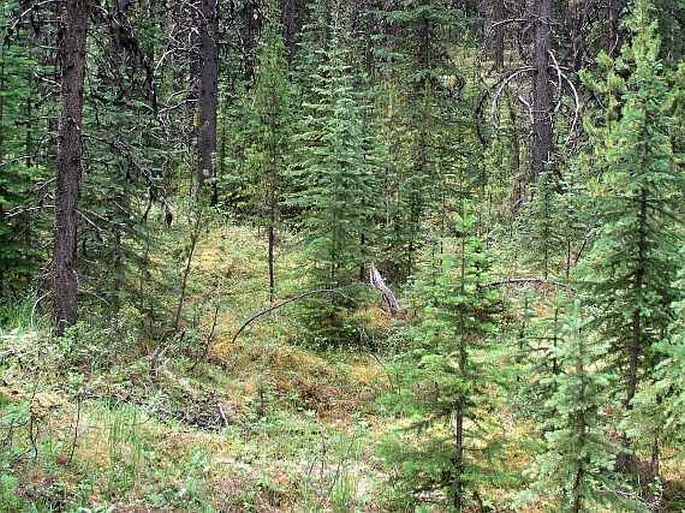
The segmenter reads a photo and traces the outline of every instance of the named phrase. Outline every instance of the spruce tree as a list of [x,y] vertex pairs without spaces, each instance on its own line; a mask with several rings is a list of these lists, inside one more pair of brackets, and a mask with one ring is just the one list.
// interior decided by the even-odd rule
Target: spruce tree
[[[25,47],[31,39],[24,29],[11,30],[10,26],[14,15],[21,11],[19,2],[9,1],[0,8],[0,103],[0,296],[8,298],[26,286],[41,256],[37,242],[37,219],[42,210],[42,199],[32,200],[31,189],[48,175],[38,155],[38,140],[46,129],[40,109],[41,104],[52,107],[52,102],[39,99],[36,94],[34,74],[38,65],[32,48],[28,51]],[[39,199],[45,195],[40,189]]]
[[[660,474],[659,447],[675,448],[678,453],[682,454],[685,443],[685,418],[682,413],[685,409],[685,350],[685,300],[680,300],[673,305],[676,315],[668,330],[668,336],[655,345],[654,349],[660,360],[653,374],[652,379],[644,389],[636,395],[634,402],[636,406],[632,419],[645,439],[651,440],[654,446],[650,465],[653,475]],[[679,278],[674,285],[678,290],[685,290],[685,269],[681,269]],[[685,258],[685,252],[681,249],[680,254]]]
[[555,498],[555,511],[578,513],[606,508],[611,496],[606,486],[606,477],[614,462],[614,453],[603,430],[600,408],[607,400],[606,394],[610,386],[610,374],[603,368],[607,347],[592,336],[590,319],[583,318],[580,305],[577,301],[571,305],[552,355],[560,371],[546,379],[552,382],[554,391],[545,406],[548,412],[543,428],[546,440],[546,452],[536,460],[536,480],[532,488],[535,493]]
[[275,239],[281,213],[280,213],[287,187],[286,172],[289,162],[292,138],[290,101],[292,89],[287,72],[287,65],[284,42],[279,21],[279,15],[275,2],[271,2],[269,16],[263,31],[261,47],[258,53],[254,84],[251,94],[252,101],[249,112],[245,113],[250,116],[246,136],[248,143],[246,150],[246,170],[254,187],[253,196],[254,211],[259,219],[260,224],[266,228],[268,239],[268,259],[269,291],[272,302],[276,288],[276,280],[274,264]]
[[672,302],[679,296],[673,286],[678,259],[676,248],[683,242],[676,215],[682,207],[683,179],[675,159],[670,136],[674,123],[670,110],[672,99],[659,58],[659,42],[648,1],[640,0],[636,5],[630,23],[634,41],[625,47],[606,82],[619,92],[618,102],[620,114],[617,119],[607,116],[608,120],[596,143],[596,171],[601,174],[603,191],[596,199],[596,214],[601,225],[588,258],[583,282],[591,303],[597,310],[597,323],[603,335],[612,344],[615,368],[620,369],[623,383],[622,403],[625,411],[631,409],[633,399],[642,382],[650,380],[659,357],[653,346],[664,336],[673,317]]
[[[355,88],[354,71],[350,65],[346,42],[347,29],[344,18],[336,10],[330,29],[331,37],[325,47],[307,47],[306,51],[316,54],[307,61],[316,65],[310,70],[310,93],[305,96],[299,132],[293,143],[301,149],[297,152],[298,165],[292,168],[296,191],[289,201],[302,211],[301,221],[312,263],[311,275],[313,287],[340,288],[357,281],[360,267],[371,260],[370,248],[366,242],[372,238],[375,230],[374,215],[378,196],[376,174],[372,159],[368,158],[373,136],[365,132],[364,112],[365,104],[363,97]],[[309,310],[315,317],[316,338],[322,343],[331,343],[340,336],[347,337],[339,332],[346,308],[333,298],[327,298],[324,302],[313,300],[313,308]]]
[[454,148],[446,140],[449,117],[446,106],[455,101],[444,81],[450,67],[447,57],[447,40],[455,15],[449,3],[443,0],[418,1],[407,0],[396,7],[388,16],[388,23],[396,29],[394,37],[390,37],[389,45],[398,61],[390,75],[403,95],[399,121],[403,124],[402,145],[392,150],[400,153],[403,162],[395,168],[394,180],[390,183],[394,191],[392,214],[385,227],[386,254],[394,255],[395,267],[399,262],[405,267],[398,278],[405,279],[412,274],[418,262],[418,254],[428,241],[426,234],[427,221],[433,213],[439,218],[444,214],[440,209],[446,184],[445,180]]
[[456,511],[463,511],[469,504],[480,501],[479,486],[494,475],[481,457],[490,454],[489,443],[493,441],[490,422],[483,414],[492,408],[492,398],[487,388],[493,385],[495,372],[489,356],[496,331],[496,316],[500,308],[496,290],[486,287],[489,262],[481,240],[472,233],[476,222],[472,214],[466,214],[460,220],[461,237],[442,241],[446,249],[437,262],[430,264],[418,274],[412,287],[413,297],[418,310],[417,317],[402,336],[412,348],[397,360],[403,383],[414,392],[403,395],[405,411],[416,413],[416,427],[426,434],[420,454],[406,456],[420,461],[411,465],[422,469],[417,476],[406,476],[410,479],[425,479],[419,486],[437,486],[447,492]]

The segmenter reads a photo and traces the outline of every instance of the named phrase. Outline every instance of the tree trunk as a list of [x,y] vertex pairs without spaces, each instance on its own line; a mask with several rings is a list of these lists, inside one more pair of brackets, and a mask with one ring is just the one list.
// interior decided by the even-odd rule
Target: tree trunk
[[61,110],[58,126],[57,174],[56,178],[53,263],[54,267],[54,313],[56,335],[61,336],[66,328],[77,321],[77,293],[78,283],[76,267],[77,218],[77,203],[82,166],[81,132],[83,103],[83,89],[85,66],[87,29],[89,14],[88,0],[64,0],[61,17],[61,24],[58,43],[61,72]]
[[275,210],[272,204],[270,208],[269,216],[268,237],[268,262],[269,284],[270,303],[273,303],[275,295],[275,275],[274,260],[275,238]]
[[463,502],[463,485],[462,481],[463,467],[463,422],[464,418],[462,412],[461,405],[458,405],[455,414],[455,458],[454,456],[455,469],[453,497],[453,504],[456,511],[459,512],[462,510]]
[[[627,411],[632,408],[631,404],[636,392],[639,378],[638,373],[639,360],[644,340],[643,312],[640,308],[636,308],[633,313],[631,334],[627,349],[628,366],[626,380],[626,390],[625,407]],[[639,239],[637,260],[638,264],[634,279],[634,293],[638,296],[642,296],[645,277],[645,268],[648,250],[648,221],[647,217],[648,201],[647,191],[643,188],[640,192],[640,207],[638,218]]]
[[534,63],[535,68],[533,88],[533,145],[531,169],[531,182],[535,182],[539,176],[548,166],[552,151],[552,126],[549,83],[549,55],[551,47],[551,36],[552,0],[537,0],[537,10],[535,24]]
[[212,180],[212,187],[211,204],[217,204],[217,190],[214,178],[215,178],[214,156],[216,149],[217,135],[218,63],[218,23],[217,0],[201,0],[200,39],[201,46],[199,116],[198,139],[198,166],[196,172],[196,189],[198,193],[202,190],[205,178]]
[[254,51],[257,45],[259,32],[261,27],[261,20],[258,0],[245,0],[243,8],[243,24],[241,38],[241,48],[243,56],[244,72],[244,79],[249,82],[252,78],[254,74]]
[[623,0],[608,0],[607,13],[608,30],[607,31],[607,52],[611,58],[615,58],[618,56],[621,44],[621,32],[620,28],[621,14],[623,7]]
[[[465,398],[461,395],[457,401],[455,411],[455,422],[454,435],[455,447],[454,462],[455,470],[453,488],[453,504],[456,511],[461,513],[463,505],[464,482],[463,477],[465,468],[464,461],[464,423],[465,413],[464,408]],[[466,354],[465,341],[460,339],[458,348],[459,358],[458,363],[460,375],[463,377],[466,371],[467,352]],[[466,260],[462,254],[462,263]]]
[[283,36],[288,58],[290,60],[294,59],[297,49],[297,37],[302,27],[304,6],[300,0],[281,0],[281,6],[283,30]]
[[[498,27],[494,35],[493,48],[494,46],[494,68],[499,71],[504,68],[504,27]],[[493,4],[493,18],[495,23],[503,21],[505,19],[504,0],[495,0]]]

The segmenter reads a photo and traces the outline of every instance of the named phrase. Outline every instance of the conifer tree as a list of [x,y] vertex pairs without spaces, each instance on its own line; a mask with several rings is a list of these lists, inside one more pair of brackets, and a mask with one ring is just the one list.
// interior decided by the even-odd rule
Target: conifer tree
[[583,319],[579,303],[575,302],[571,305],[552,355],[560,371],[547,379],[553,382],[554,391],[545,406],[549,413],[543,425],[546,439],[546,452],[536,460],[536,479],[532,491],[553,497],[556,504],[555,511],[565,511],[576,513],[595,510],[607,506],[610,495],[602,485],[614,462],[614,454],[603,431],[600,408],[607,400],[606,393],[610,386],[610,376],[602,366],[607,348],[592,337],[589,319]]
[[[685,444],[685,418],[682,413],[685,409],[685,350],[685,299],[673,304],[676,315],[668,330],[668,336],[653,346],[659,360],[650,382],[635,398],[636,409],[633,413],[633,420],[644,437],[653,443],[652,458],[649,463],[653,474],[660,475],[659,447],[666,446],[682,449]],[[681,269],[679,278],[673,286],[679,290],[685,290],[685,269]],[[680,255],[685,256],[685,252],[681,249]]]
[[[678,229],[677,214],[682,207],[683,177],[677,166],[670,137],[674,119],[669,111],[672,99],[658,55],[659,44],[649,2],[641,0],[636,3],[630,24],[633,35],[633,42],[624,48],[606,82],[619,90],[620,117],[609,119],[596,146],[597,170],[601,172],[605,191],[597,199],[597,214],[601,226],[586,263],[587,267],[584,283],[598,312],[597,322],[604,336],[611,342],[617,357],[614,362],[622,376],[623,385],[622,402],[625,410],[630,410],[641,382],[650,380],[659,358],[653,346],[664,336],[673,317],[671,303],[679,297],[673,286],[678,257],[676,249],[682,241],[682,234]],[[622,460],[633,453],[628,449]]]
[[281,208],[286,190],[286,171],[290,154],[291,140],[291,119],[290,100],[292,90],[287,73],[287,64],[284,43],[275,2],[271,2],[269,16],[263,31],[261,46],[258,54],[254,85],[251,92],[252,100],[250,112],[251,117],[246,134],[249,145],[246,151],[248,173],[253,179],[255,209],[262,225],[266,227],[268,239],[268,267],[270,296],[272,301],[276,290],[276,279],[274,267],[274,255],[276,232],[279,221]]
[[78,290],[77,257],[77,204],[82,171],[82,147],[81,134],[83,107],[83,94],[88,26],[90,13],[90,3],[85,0],[68,0],[62,7],[61,29],[62,33],[59,46],[61,73],[61,92],[60,96],[61,108],[59,122],[55,200],[53,259],[54,270],[53,289],[53,302],[56,333],[61,336],[67,328],[77,322],[77,294]]
[[487,287],[488,257],[479,238],[473,235],[475,220],[472,214],[466,214],[459,220],[461,237],[444,241],[447,249],[435,266],[430,264],[413,285],[414,300],[421,311],[404,336],[409,338],[412,349],[399,359],[404,381],[415,393],[407,396],[406,409],[419,413],[416,426],[428,433],[428,428],[444,422],[450,433],[433,441],[430,437],[425,441],[426,450],[415,457],[425,460],[422,466],[432,471],[423,471],[424,479],[429,479],[449,493],[456,511],[461,511],[471,502],[479,500],[478,485],[493,475],[476,455],[489,453],[473,450],[475,445],[486,446],[490,426],[482,414],[492,406],[486,387],[493,384],[495,374],[487,355],[492,338],[496,331],[495,316],[499,308],[496,291]]
[[37,63],[32,51],[25,48],[30,40],[24,30],[12,31],[9,26],[13,16],[19,9],[19,2],[9,1],[0,8],[0,108],[0,295],[6,298],[26,285],[40,257],[36,242],[36,219],[40,209],[28,203],[30,189],[46,176],[45,166],[38,160],[35,142],[46,128],[41,120],[40,105],[35,91],[34,74]]
[[401,114],[401,121],[404,126],[404,145],[400,147],[404,163],[396,168],[393,216],[386,228],[387,253],[391,253],[405,265],[402,278],[406,278],[412,274],[417,262],[417,254],[427,241],[425,234],[425,221],[441,202],[441,190],[444,186],[443,178],[449,167],[444,137],[448,122],[445,105],[454,102],[443,82],[443,77],[448,67],[446,41],[454,15],[448,2],[443,0],[419,1],[409,0],[401,4],[388,15],[389,23],[398,29],[397,37],[391,39],[391,46],[400,60],[393,79],[397,81],[404,98]]
[[[356,281],[358,269],[371,258],[369,245],[365,242],[373,237],[377,182],[373,161],[367,157],[372,136],[365,132],[364,112],[365,104],[363,97],[354,87],[355,83],[345,40],[348,31],[341,13],[334,11],[330,39],[324,48],[310,46],[305,50],[316,55],[307,60],[315,66],[310,69],[311,93],[305,96],[303,117],[295,143],[301,150],[297,153],[298,163],[292,172],[297,192],[291,197],[291,203],[302,210],[302,224],[313,263],[311,276],[315,287],[342,287]],[[341,314],[340,305],[331,304],[328,299],[312,309],[336,325]],[[322,326],[319,334],[322,340],[331,341]]]

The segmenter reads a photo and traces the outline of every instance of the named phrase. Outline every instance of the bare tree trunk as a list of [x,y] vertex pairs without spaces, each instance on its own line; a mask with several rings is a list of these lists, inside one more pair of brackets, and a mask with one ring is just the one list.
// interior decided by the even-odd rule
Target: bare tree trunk
[[[493,44],[494,48],[494,65],[496,70],[502,70],[504,67],[504,27],[500,27],[495,31]],[[493,18],[495,23],[503,21],[505,19],[504,0],[494,0],[493,7]]]
[[[465,416],[464,397],[460,396],[457,401],[455,411],[455,420],[454,433],[455,451],[454,458],[455,472],[453,485],[454,489],[453,504],[456,511],[461,512],[463,507],[464,475],[465,468],[464,461],[464,420]],[[464,345],[464,340],[460,340],[458,350],[459,357],[458,364],[460,374],[463,376],[466,371],[466,366],[467,354]],[[462,266],[465,260],[462,254]],[[462,276],[464,271],[462,268]]]
[[202,17],[199,21],[200,32],[201,54],[199,113],[198,142],[198,165],[196,173],[196,191],[201,192],[206,177],[212,181],[212,188],[211,203],[215,205],[218,199],[215,179],[214,155],[216,150],[217,138],[218,70],[218,23],[217,0],[201,0]]
[[257,45],[258,37],[261,25],[261,17],[258,0],[245,0],[243,8],[243,27],[241,40],[242,42],[242,50],[244,65],[244,77],[246,81],[250,81],[254,73],[254,51]]
[[586,51],[586,36],[584,33],[588,8],[587,1],[582,1],[570,2],[566,13],[567,23],[571,38],[571,53],[574,71],[579,71],[584,67]]
[[61,336],[66,328],[77,321],[77,293],[78,283],[76,267],[77,219],[77,203],[82,167],[81,131],[83,103],[83,89],[85,66],[87,29],[89,14],[88,0],[64,0],[61,16],[61,24],[58,40],[61,74],[61,110],[58,126],[57,174],[56,178],[53,263],[54,267],[54,313],[56,335]]
[[607,37],[607,53],[613,58],[618,56],[621,44],[620,21],[621,14],[623,7],[623,0],[608,0],[607,11],[607,20],[608,24]]
[[286,48],[289,61],[294,57],[297,50],[297,36],[301,29],[304,16],[304,6],[302,0],[281,0],[281,6],[284,41]]
[[275,295],[275,275],[274,260],[275,238],[275,208],[273,204],[270,207],[269,216],[268,237],[268,262],[269,284],[270,303],[273,303]]
[[541,173],[547,168],[552,153],[552,126],[549,85],[549,54],[551,47],[551,32],[552,0],[536,0],[537,8],[535,24],[534,63],[535,68],[533,88],[533,117],[533,146],[531,168],[531,182],[535,182]]
[[463,444],[464,439],[463,428],[463,424],[464,418],[461,405],[460,403],[455,414],[455,463],[454,492],[453,502],[455,510],[459,512],[462,510],[463,502],[463,455],[464,451]]

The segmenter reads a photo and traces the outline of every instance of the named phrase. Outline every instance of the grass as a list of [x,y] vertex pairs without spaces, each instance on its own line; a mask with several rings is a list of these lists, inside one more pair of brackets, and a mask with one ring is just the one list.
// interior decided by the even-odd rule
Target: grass
[[[411,419],[389,406],[399,376],[365,351],[338,350],[318,351],[296,343],[297,326],[292,309],[284,308],[254,324],[234,342],[233,335],[246,317],[267,304],[265,239],[243,226],[210,227],[200,240],[190,275],[186,313],[188,338],[164,338],[162,345],[140,341],[126,330],[126,322],[76,326],[59,342],[48,336],[46,328],[34,327],[34,300],[2,312],[6,328],[0,332],[0,512],[23,512],[307,512],[446,511],[439,495],[402,489],[396,478],[407,472],[401,458],[389,457],[420,448],[421,439],[407,429]],[[515,421],[503,405],[496,418],[510,436],[501,460],[493,463],[493,471],[520,477],[531,462],[528,439],[532,426]],[[297,252],[295,241],[282,237],[277,258],[278,295],[283,298],[307,288],[302,271],[304,256]],[[482,490],[495,511],[508,511],[501,505],[511,503],[520,484],[515,477]],[[682,459],[670,458],[663,464],[675,502],[682,496]],[[213,323],[213,305],[218,306],[215,332],[205,359],[196,361],[187,345],[204,343]],[[390,331],[390,320],[373,304],[362,312],[375,331]],[[160,260],[160,275],[177,276],[179,268]],[[171,286],[166,307],[174,307],[174,290]],[[166,234],[166,246],[183,244]],[[437,428],[435,438],[450,436],[444,428]],[[544,511],[541,503],[525,511]]]
[[[387,390],[387,377],[369,355],[341,351],[317,352],[288,343],[296,327],[285,309],[254,325],[234,343],[230,340],[244,317],[268,303],[263,239],[245,227],[214,228],[199,242],[190,277],[187,312],[199,311],[198,334],[209,332],[207,291],[212,291],[211,303],[219,305],[216,330],[206,361],[195,364],[171,341],[164,352],[120,334],[85,325],[76,326],[64,340],[56,341],[26,321],[34,304],[3,312],[8,328],[1,332],[0,393],[0,511],[371,511],[379,508],[377,489],[384,480],[384,470],[371,450],[379,428],[372,405],[377,395]],[[277,260],[280,297],[305,288],[296,252]],[[282,240],[280,248],[288,248],[292,241]]]

